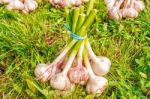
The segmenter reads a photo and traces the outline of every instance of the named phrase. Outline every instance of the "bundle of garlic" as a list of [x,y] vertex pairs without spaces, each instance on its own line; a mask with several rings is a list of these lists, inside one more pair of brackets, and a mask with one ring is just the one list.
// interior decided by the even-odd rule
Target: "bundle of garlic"
[[118,0],[120,1],[116,0],[105,0],[105,3],[107,7],[108,13],[110,17],[110,18],[115,19],[119,19],[128,17],[133,18],[137,17],[142,10],[144,10],[144,2],[140,0]]
[[102,76],[106,75],[109,72],[111,64],[110,60],[107,57],[103,56],[96,56],[91,47],[89,41],[87,37],[87,33],[95,18],[97,11],[96,9],[92,9],[95,1],[94,0],[90,0],[87,5],[87,10],[85,15],[83,8],[84,7],[76,8],[72,9],[71,11],[67,8],[65,8],[67,25],[66,27],[70,33],[71,35],[71,40],[69,43],[56,59],[50,64],[41,64],[37,65],[35,70],[34,72],[37,79],[43,82],[50,81],[51,86],[55,89],[65,91],[71,89],[71,85],[77,84],[86,85],[86,89],[89,94],[100,94],[104,91],[107,86],[108,80]]
[[75,7],[79,6],[84,3],[88,2],[90,0],[49,0],[50,3],[54,6],[58,8],[68,7],[77,6]]
[[25,13],[28,13],[36,9],[38,5],[36,1],[34,0],[0,0],[0,3],[3,4],[7,4],[6,8],[9,10],[17,10],[21,11]]

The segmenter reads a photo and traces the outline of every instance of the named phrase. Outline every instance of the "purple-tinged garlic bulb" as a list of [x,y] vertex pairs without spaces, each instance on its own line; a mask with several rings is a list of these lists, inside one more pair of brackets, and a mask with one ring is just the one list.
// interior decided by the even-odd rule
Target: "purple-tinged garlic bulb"
[[123,2],[123,0],[119,0],[121,1],[116,1],[115,5],[111,8],[108,10],[108,15],[109,13],[110,18],[114,19],[118,19],[122,18],[122,16],[119,10],[120,10],[120,7]]
[[84,41],[81,45],[81,46],[78,52],[77,59],[73,60],[75,61],[75,66],[69,70],[68,75],[69,78],[72,83],[78,84],[82,84],[82,85],[86,84],[87,80],[88,80],[89,76],[87,69],[83,66],[83,64],[82,60],[83,62],[82,57],[84,56],[82,56],[84,48],[84,43],[85,45]]
[[122,15],[122,17],[125,17],[123,18],[128,17],[133,18],[137,17],[139,13],[137,13],[139,12],[135,10],[133,6],[134,2],[134,0],[131,0],[129,5],[126,7],[120,10],[120,11]]
[[82,85],[86,83],[89,77],[89,76],[88,72],[86,68],[82,66],[78,66],[71,68],[68,73],[68,76],[71,82],[77,84],[82,84]]

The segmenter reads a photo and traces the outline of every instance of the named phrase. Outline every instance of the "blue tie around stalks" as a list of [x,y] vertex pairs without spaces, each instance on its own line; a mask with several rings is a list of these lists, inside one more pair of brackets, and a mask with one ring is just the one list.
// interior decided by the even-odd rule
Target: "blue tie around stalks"
[[66,24],[64,24],[64,27],[69,31],[72,38],[76,40],[84,40],[87,36],[88,35],[82,36],[80,36],[73,32],[72,32],[70,27]]

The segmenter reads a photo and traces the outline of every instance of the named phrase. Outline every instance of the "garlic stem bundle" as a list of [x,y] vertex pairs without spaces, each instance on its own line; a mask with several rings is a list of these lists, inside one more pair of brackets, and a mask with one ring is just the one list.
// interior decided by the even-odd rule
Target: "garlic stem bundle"
[[[59,90],[66,91],[70,89],[72,85],[77,84],[86,85],[87,91],[90,94],[94,94],[96,93],[101,94],[104,90],[106,88],[108,80],[101,76],[103,76],[107,74],[109,72],[111,63],[109,59],[103,56],[104,57],[99,57],[94,54],[91,47],[87,37],[87,32],[92,24],[96,16],[97,10],[93,8],[94,4],[94,0],[89,1],[87,8],[89,9],[85,12],[82,7],[80,8],[75,7],[74,9],[68,10],[68,8],[65,8],[66,15],[66,19],[67,23],[66,28],[70,31],[71,35],[71,39],[69,43],[66,47],[54,61],[49,65],[43,66],[47,67],[42,70],[43,69],[38,69],[38,64],[35,70],[35,76],[40,80],[45,82],[46,81],[50,81],[50,84],[54,89]],[[55,2],[56,4],[60,1],[56,0]],[[88,53],[84,52],[88,50]],[[37,73],[36,70],[40,70]],[[57,70],[61,70],[58,73]]]
[[[124,18],[128,17],[133,18],[137,17],[142,10],[144,10],[144,2],[141,0],[119,0],[121,1],[114,0],[114,1],[112,0],[105,0],[105,3],[107,7],[108,13],[110,17],[110,18],[115,19],[121,19],[122,17]],[[115,1],[115,3],[113,2]]]

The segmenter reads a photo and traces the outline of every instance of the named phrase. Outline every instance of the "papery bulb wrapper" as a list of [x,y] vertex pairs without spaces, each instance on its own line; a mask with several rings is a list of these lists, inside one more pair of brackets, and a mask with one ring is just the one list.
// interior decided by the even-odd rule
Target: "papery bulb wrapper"
[[89,77],[88,72],[86,69],[87,68],[81,67],[77,67],[79,66],[72,68],[71,68],[68,73],[68,76],[70,80],[72,83],[81,84],[85,84],[87,81]]
[[87,84],[86,89],[89,94],[94,94],[99,93],[97,94],[102,94],[102,92],[106,89],[108,81],[106,81],[108,80],[103,77],[101,77],[95,76],[95,77],[90,79]]
[[98,62],[94,63],[95,62],[91,62],[92,64],[92,68],[95,74],[96,74],[100,76],[106,75],[109,71],[110,70],[111,62],[107,57],[101,56],[97,56]]
[[65,74],[61,73],[55,75],[51,78],[50,82],[51,86],[56,89],[61,90],[67,90],[71,88],[71,84],[68,78]]

